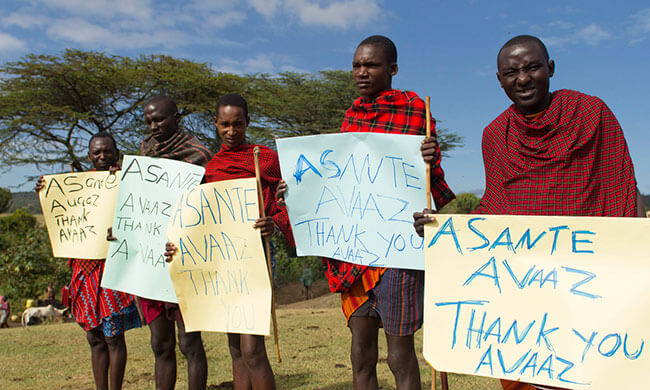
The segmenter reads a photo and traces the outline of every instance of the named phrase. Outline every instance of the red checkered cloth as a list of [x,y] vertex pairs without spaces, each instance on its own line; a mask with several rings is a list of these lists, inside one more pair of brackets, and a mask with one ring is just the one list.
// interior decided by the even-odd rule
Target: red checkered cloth
[[[401,134],[424,135],[426,131],[426,110],[424,101],[411,91],[402,91],[391,89],[383,92],[371,100],[361,97],[357,98],[352,105],[346,112],[340,132],[367,132]],[[323,262],[326,267],[326,274],[329,284],[330,290],[334,292],[347,292],[359,277],[366,278],[363,283],[367,291],[374,287],[381,273],[367,273],[363,276],[368,267],[325,258]],[[444,180],[444,173],[440,165],[440,158],[431,168],[431,189],[433,198],[438,209],[442,207],[456,197]],[[435,121],[432,117],[431,126],[431,134],[435,135]]]
[[527,120],[513,105],[496,118],[484,131],[482,147],[486,174],[486,191],[476,212],[486,214],[596,216],[627,217],[636,216],[636,183],[633,166],[620,125],[610,110],[599,98],[568,90],[560,90],[553,93],[551,103],[540,118],[534,121]]
[[102,320],[115,314],[119,313],[133,303],[134,299],[131,295],[118,291],[100,287],[100,283],[103,272],[105,260],[71,259],[69,263],[73,273],[69,288],[71,311],[76,321],[83,329],[87,331],[97,327],[101,324]]
[[215,154],[207,165],[204,179],[206,183],[217,181],[255,177],[255,170],[253,150],[256,146],[260,148],[259,158],[261,183],[265,206],[266,215],[271,217],[289,243],[294,247],[295,244],[286,208],[277,205],[275,197],[276,188],[281,178],[281,174],[277,152],[263,145],[251,145],[244,144],[231,149],[222,144],[220,151]]
[[197,137],[190,135],[180,129],[166,141],[159,142],[151,135],[144,139],[141,145],[141,154],[145,156],[154,157],[166,158],[179,161],[187,162],[196,165],[205,166],[210,159],[212,154]]

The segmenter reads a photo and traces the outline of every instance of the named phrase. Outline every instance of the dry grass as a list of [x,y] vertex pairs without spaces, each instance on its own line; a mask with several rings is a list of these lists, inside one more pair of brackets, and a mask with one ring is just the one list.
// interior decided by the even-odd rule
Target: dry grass
[[[274,356],[272,339],[267,337],[267,347],[279,389],[351,389],[351,370],[348,356],[350,336],[339,308],[290,308],[308,304],[300,303],[278,309],[282,363],[277,363]],[[75,323],[57,323],[32,327],[28,329],[16,328],[0,330],[0,365],[3,369],[0,378],[0,388],[8,390],[15,389],[93,389],[88,347],[82,330]],[[149,344],[149,331],[145,327],[127,332],[128,360],[124,389],[153,389],[153,359]],[[208,384],[210,389],[230,389],[231,371],[226,336],[218,333],[204,334],[204,343],[208,357],[209,371]],[[478,377],[450,375],[450,388],[454,390],[461,389],[501,389],[497,381]],[[394,388],[394,381],[385,360],[386,346],[384,338],[380,336],[380,361],[378,368],[380,387],[384,389]],[[419,352],[423,386],[426,390],[431,388],[430,368],[421,356],[421,331],[415,337]],[[178,351],[178,375],[177,388],[187,388],[187,376],[185,360]],[[321,297],[323,301],[317,305],[331,305],[333,298]]]

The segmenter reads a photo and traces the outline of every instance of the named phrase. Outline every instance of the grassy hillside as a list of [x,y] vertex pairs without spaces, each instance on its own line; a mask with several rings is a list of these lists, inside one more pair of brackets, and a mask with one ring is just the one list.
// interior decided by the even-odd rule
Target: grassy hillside
[[27,192],[16,192],[12,193],[12,199],[10,208],[8,212],[13,212],[18,209],[22,208],[27,210],[28,213],[35,214],[42,214],[41,207],[39,202],[38,195],[33,191],[29,191]]

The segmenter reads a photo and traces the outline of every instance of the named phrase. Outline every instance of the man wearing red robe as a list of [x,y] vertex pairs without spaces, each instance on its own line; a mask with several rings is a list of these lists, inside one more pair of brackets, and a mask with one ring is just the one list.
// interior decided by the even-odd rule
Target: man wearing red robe
[[[633,166],[621,127],[613,114],[601,99],[571,90],[549,91],[550,79],[554,73],[554,61],[550,59],[546,48],[542,41],[533,36],[523,35],[512,38],[500,50],[497,59],[497,77],[502,88],[513,103],[484,129],[482,146],[486,177],[486,191],[475,213],[505,215],[542,215],[630,217],[639,216],[641,200],[636,184]],[[504,389],[514,390],[551,388],[510,381],[502,380]],[[414,215],[416,231],[422,236],[424,224],[433,221],[425,210]],[[426,139],[421,150],[426,163],[437,156],[432,139]]]

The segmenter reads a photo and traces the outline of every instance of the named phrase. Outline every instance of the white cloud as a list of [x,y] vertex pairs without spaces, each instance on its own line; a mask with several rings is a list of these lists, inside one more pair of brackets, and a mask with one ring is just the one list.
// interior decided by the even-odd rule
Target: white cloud
[[258,54],[257,56],[243,60],[238,60],[231,58],[222,58],[220,64],[213,66],[213,69],[222,72],[239,74],[258,73],[272,73],[277,69],[269,56],[264,54]]
[[212,66],[214,70],[227,73],[241,74],[264,73],[288,72],[305,73],[309,71],[294,66],[290,64],[291,58],[286,56],[271,55],[265,54],[259,54],[253,57],[245,59],[236,59],[229,57],[221,58],[219,63]]
[[183,31],[163,30],[152,32],[133,31],[131,32],[112,31],[101,26],[96,25],[80,18],[68,18],[50,26],[47,30],[47,34],[53,39],[71,42],[89,47],[112,48],[134,48],[151,47],[159,45],[166,47],[173,47],[182,45],[190,39]]
[[[230,26],[241,25],[248,19],[247,13],[257,13],[266,18],[268,23],[297,23],[308,26],[344,29],[366,26],[381,17],[380,0],[192,0],[182,2],[155,0],[27,0],[22,7],[13,13],[0,18],[0,26],[15,27],[43,33],[54,42],[65,42],[95,49],[133,49],[154,47],[161,44],[164,48],[180,47],[191,44],[202,43],[214,46],[229,46],[242,44],[218,37]],[[247,69],[258,71],[267,71],[274,65],[269,61],[264,61],[258,56],[258,64],[237,63]],[[21,48],[29,43],[20,41]],[[13,41],[12,46],[20,45]]]
[[28,29],[43,26],[50,22],[50,18],[34,13],[29,12],[17,11],[1,19],[0,18],[0,23],[5,26],[16,26],[21,28]]
[[0,52],[4,53],[5,52],[20,51],[25,50],[26,46],[25,42],[9,34],[4,33],[0,32]]
[[551,36],[546,36],[541,39],[549,46],[562,47],[562,46],[586,44],[588,45],[595,46],[604,41],[612,39],[612,37],[610,33],[596,24],[591,24],[581,29],[576,30],[565,35]]
[[303,24],[346,29],[353,27],[360,27],[368,25],[370,22],[377,19],[381,13],[377,0],[354,0],[334,1],[323,7],[319,4],[315,2],[307,0],[286,0],[286,7],[288,11],[295,13]]
[[248,2],[250,7],[251,7],[264,16],[268,19],[271,18],[280,10],[281,0],[249,0]]
[[633,23],[630,28],[630,32],[636,37],[635,40],[637,41],[643,39],[643,36],[650,33],[650,8],[641,10],[631,16]]

